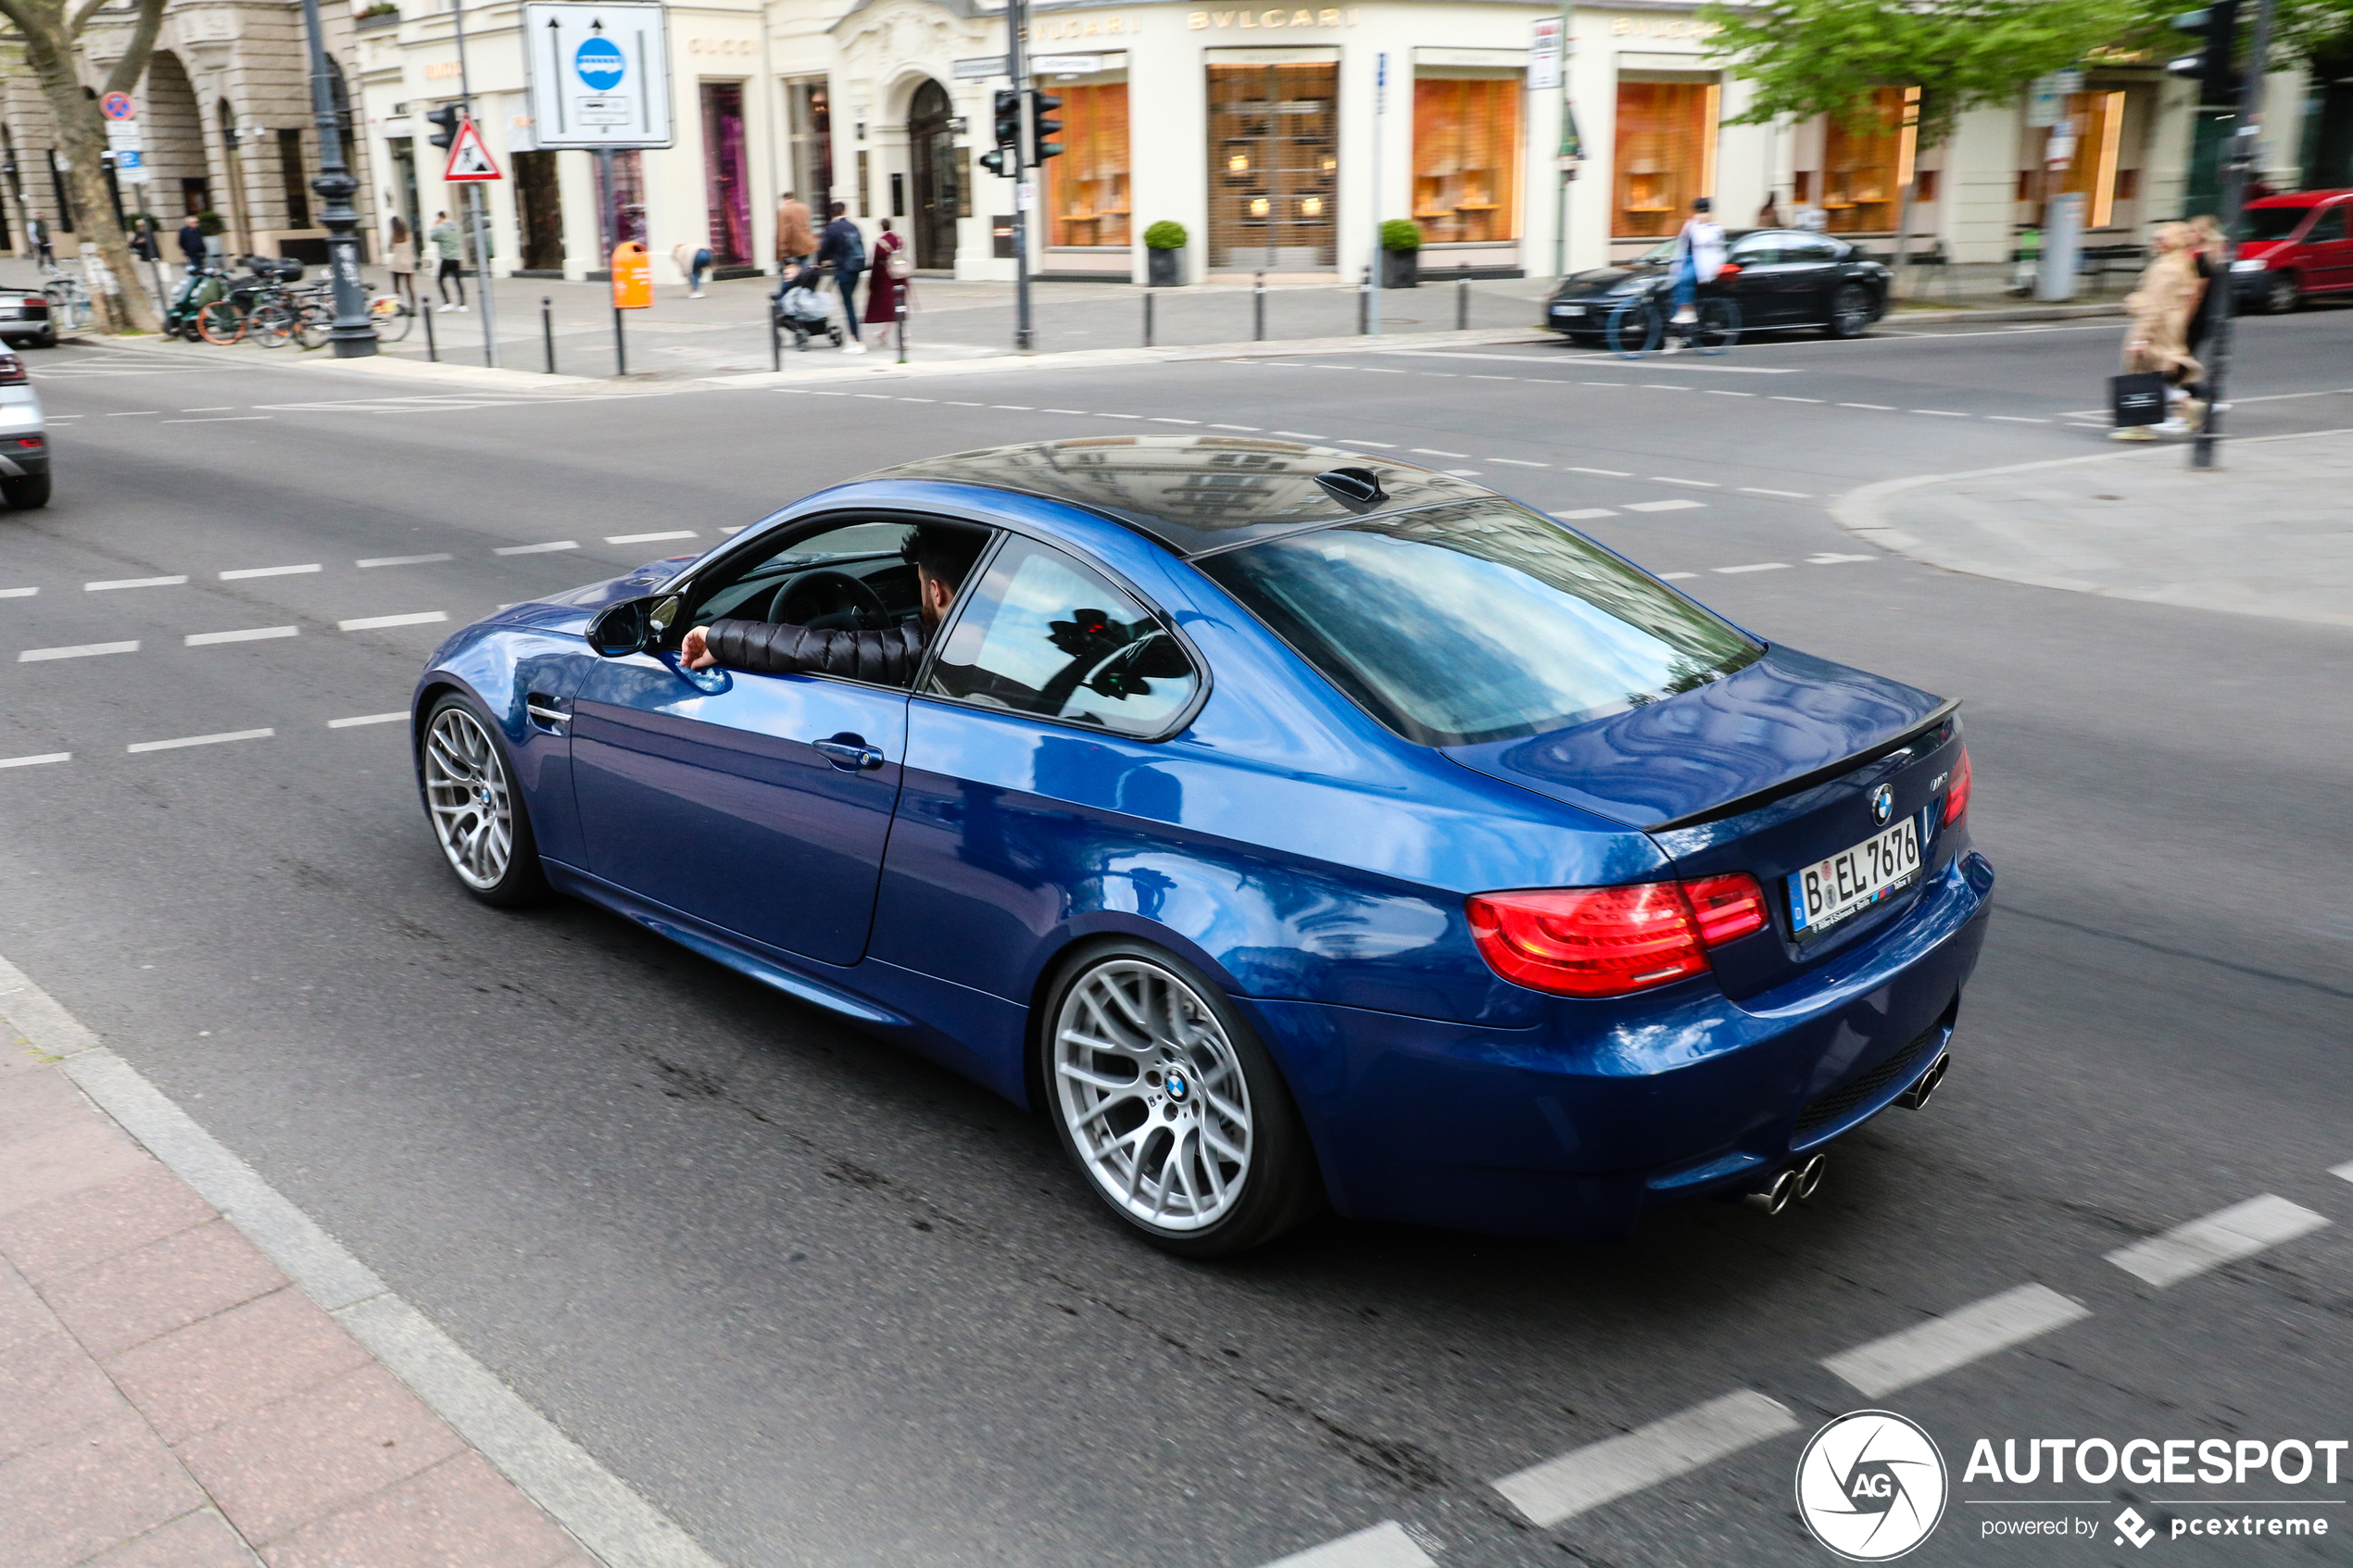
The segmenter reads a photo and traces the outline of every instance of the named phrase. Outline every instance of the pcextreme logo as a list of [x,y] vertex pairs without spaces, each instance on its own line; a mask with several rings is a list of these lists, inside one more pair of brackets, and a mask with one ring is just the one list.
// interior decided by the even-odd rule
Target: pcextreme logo
[[1832,1552],[1852,1562],[1879,1562],[1903,1556],[1930,1537],[1943,1516],[1948,1497],[1948,1476],[1943,1457],[1926,1430],[1903,1416],[1881,1411],[1860,1411],[1842,1416],[1823,1426],[1806,1445],[1796,1472],[1796,1499],[1800,1514],[1815,1537]]

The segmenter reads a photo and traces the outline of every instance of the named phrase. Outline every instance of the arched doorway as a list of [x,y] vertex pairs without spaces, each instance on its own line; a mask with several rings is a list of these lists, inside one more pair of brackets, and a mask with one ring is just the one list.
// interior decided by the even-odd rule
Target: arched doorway
[[176,54],[159,48],[151,56],[142,112],[145,155],[151,172],[146,205],[170,231],[185,216],[208,209],[212,205],[209,173],[197,103],[192,83]]
[[952,108],[946,91],[935,81],[925,80],[911,101],[908,129],[913,191],[912,223],[915,266],[928,270],[953,270],[956,256],[957,220],[963,211],[964,173],[950,125]]

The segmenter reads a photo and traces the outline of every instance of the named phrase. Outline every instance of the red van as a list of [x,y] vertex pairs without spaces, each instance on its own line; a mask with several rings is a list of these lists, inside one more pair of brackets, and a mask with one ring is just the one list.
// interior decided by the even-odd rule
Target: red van
[[2270,196],[2246,204],[2243,236],[2233,269],[2239,307],[2280,313],[2295,310],[2306,296],[2353,292],[2353,235],[2348,235],[2348,221],[2353,220],[2353,190],[2326,190]]

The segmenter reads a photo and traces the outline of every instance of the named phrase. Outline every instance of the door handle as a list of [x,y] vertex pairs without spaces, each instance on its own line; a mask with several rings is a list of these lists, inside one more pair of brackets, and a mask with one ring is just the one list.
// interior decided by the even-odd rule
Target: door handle
[[862,736],[849,732],[812,743],[816,750],[826,757],[838,769],[854,771],[879,769],[886,761],[885,754],[878,748],[866,744]]

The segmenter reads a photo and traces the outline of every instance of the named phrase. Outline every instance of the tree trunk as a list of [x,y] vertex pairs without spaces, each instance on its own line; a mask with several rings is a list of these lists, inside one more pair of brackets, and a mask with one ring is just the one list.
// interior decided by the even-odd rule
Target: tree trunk
[[157,332],[160,326],[159,312],[148,295],[113,206],[103,160],[108,145],[98,102],[85,92],[76,67],[77,49],[60,28],[39,25],[42,19],[11,6],[12,19],[19,22],[28,60],[39,81],[56,125],[60,151],[69,164],[69,183],[75,205],[75,230],[85,261],[94,311],[94,324],[101,332]]

